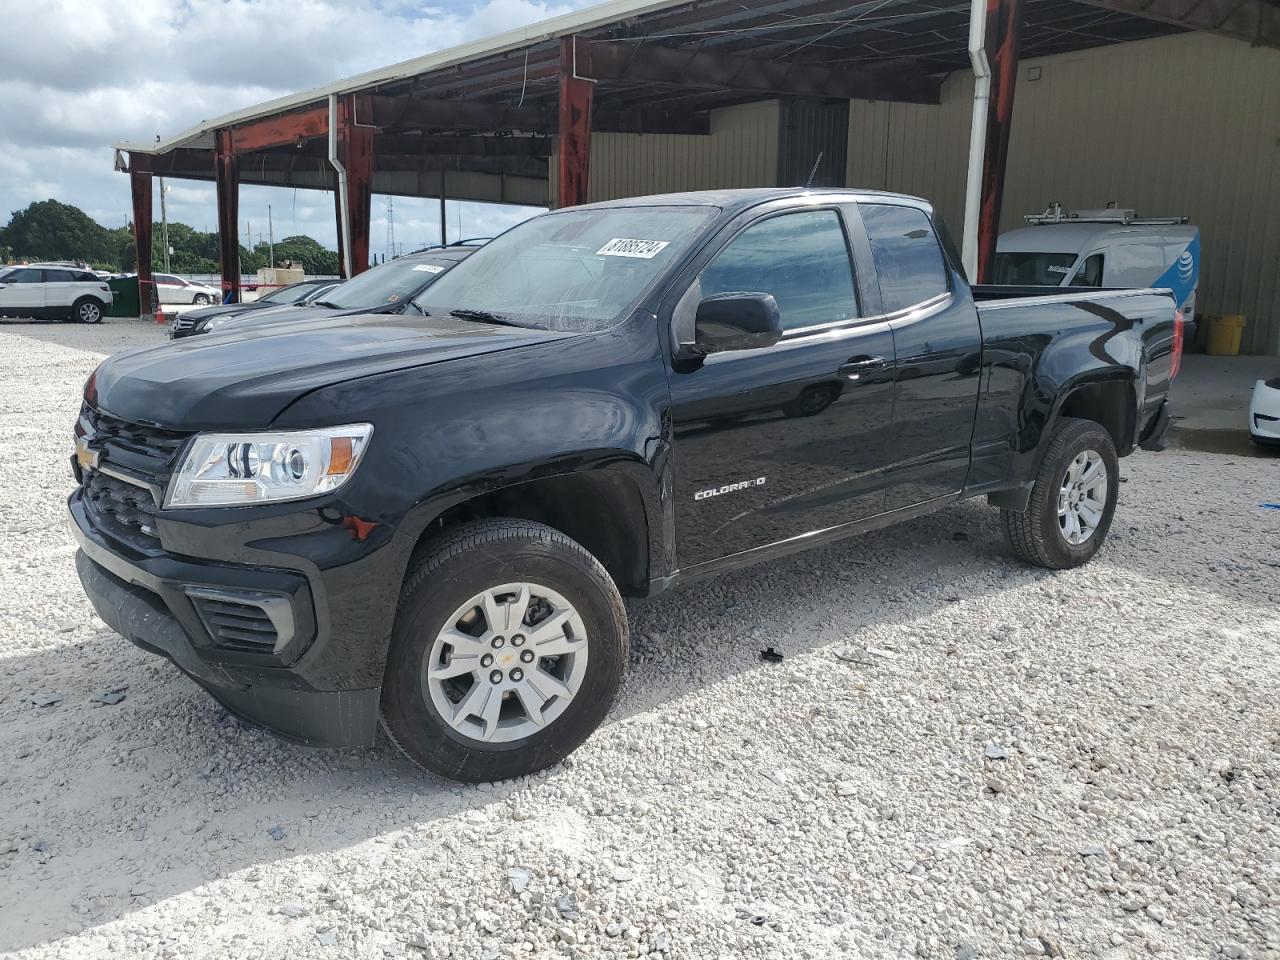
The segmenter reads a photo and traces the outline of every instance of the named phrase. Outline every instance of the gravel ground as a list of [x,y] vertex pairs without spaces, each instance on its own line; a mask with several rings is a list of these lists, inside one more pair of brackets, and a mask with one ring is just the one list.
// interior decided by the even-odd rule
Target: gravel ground
[[[1008,559],[991,511],[976,502],[875,535],[633,605],[634,655],[612,718],[565,766],[515,783],[468,788],[419,776],[388,747],[337,753],[290,746],[238,724],[168,665],[107,632],[81,595],[64,518],[71,426],[83,380],[105,352],[159,338],[156,329],[117,321],[99,328],[0,324],[0,486],[6,493],[0,568],[0,951],[23,957],[715,957],[1280,957],[1280,513],[1257,506],[1280,498],[1280,461],[1178,451],[1126,459],[1120,511],[1108,548],[1087,569],[1050,575]],[[760,659],[769,645],[785,654],[780,663]]]

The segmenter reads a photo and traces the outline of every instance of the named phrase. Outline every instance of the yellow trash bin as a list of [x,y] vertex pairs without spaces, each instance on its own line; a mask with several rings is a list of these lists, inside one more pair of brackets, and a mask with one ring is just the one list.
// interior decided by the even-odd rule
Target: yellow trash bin
[[1234,356],[1239,354],[1240,350],[1243,330],[1246,322],[1244,317],[1240,315],[1210,317],[1207,350],[1208,354],[1216,356]]

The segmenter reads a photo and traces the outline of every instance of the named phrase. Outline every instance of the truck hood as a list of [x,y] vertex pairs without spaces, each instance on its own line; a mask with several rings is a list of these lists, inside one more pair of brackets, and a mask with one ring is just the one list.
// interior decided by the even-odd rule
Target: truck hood
[[275,324],[229,334],[215,333],[121,353],[104,360],[86,387],[86,396],[100,409],[127,420],[183,430],[266,428],[292,401],[315,389],[362,377],[501,351],[576,335],[468,322],[446,317],[410,317],[395,315],[365,315]]

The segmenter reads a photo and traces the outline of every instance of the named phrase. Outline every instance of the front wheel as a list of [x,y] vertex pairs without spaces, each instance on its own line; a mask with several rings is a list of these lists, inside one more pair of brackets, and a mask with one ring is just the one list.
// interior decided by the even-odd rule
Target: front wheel
[[1056,427],[1043,458],[1025,511],[1000,511],[1006,536],[1013,553],[1026,562],[1051,569],[1068,569],[1085,564],[1099,550],[1106,538],[1114,514],[1119,488],[1118,457],[1110,434],[1096,422],[1074,418],[1062,418]]
[[101,302],[90,297],[85,297],[76,301],[72,308],[72,314],[73,318],[83,323],[94,324],[101,322],[104,315],[104,307]]
[[474,782],[500,780],[528,774],[557,763],[579,746],[603,720],[616,694],[626,660],[628,628],[623,604],[612,578],[584,547],[550,527],[527,520],[486,520],[462,527],[439,543],[411,568],[402,591],[381,697],[382,724],[392,741],[416,764],[443,777]]
[[195,306],[202,306],[207,305],[211,302],[211,298],[207,295],[203,294],[198,294],[194,296],[192,303]]

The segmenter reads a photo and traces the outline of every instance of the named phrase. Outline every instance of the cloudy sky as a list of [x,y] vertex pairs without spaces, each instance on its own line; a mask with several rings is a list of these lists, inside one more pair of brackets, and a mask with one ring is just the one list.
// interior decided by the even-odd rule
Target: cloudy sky
[[[132,216],[127,176],[113,172],[112,142],[169,137],[205,118],[587,6],[587,0],[445,0],[433,4],[406,0],[26,0],[8,8],[0,35],[0,223],[32,201],[52,198],[79,206],[105,226],[122,226]],[[240,195],[240,230],[266,235],[267,204],[271,204],[276,237],[305,232],[333,248],[336,234],[331,193],[245,186]],[[170,180],[168,217],[208,231],[217,228],[213,184]],[[490,235],[535,211],[487,204],[457,203],[449,205],[449,235]],[[411,249],[439,238],[438,201],[395,199],[396,239]],[[385,197],[374,196],[371,251],[380,255],[386,243]]]

